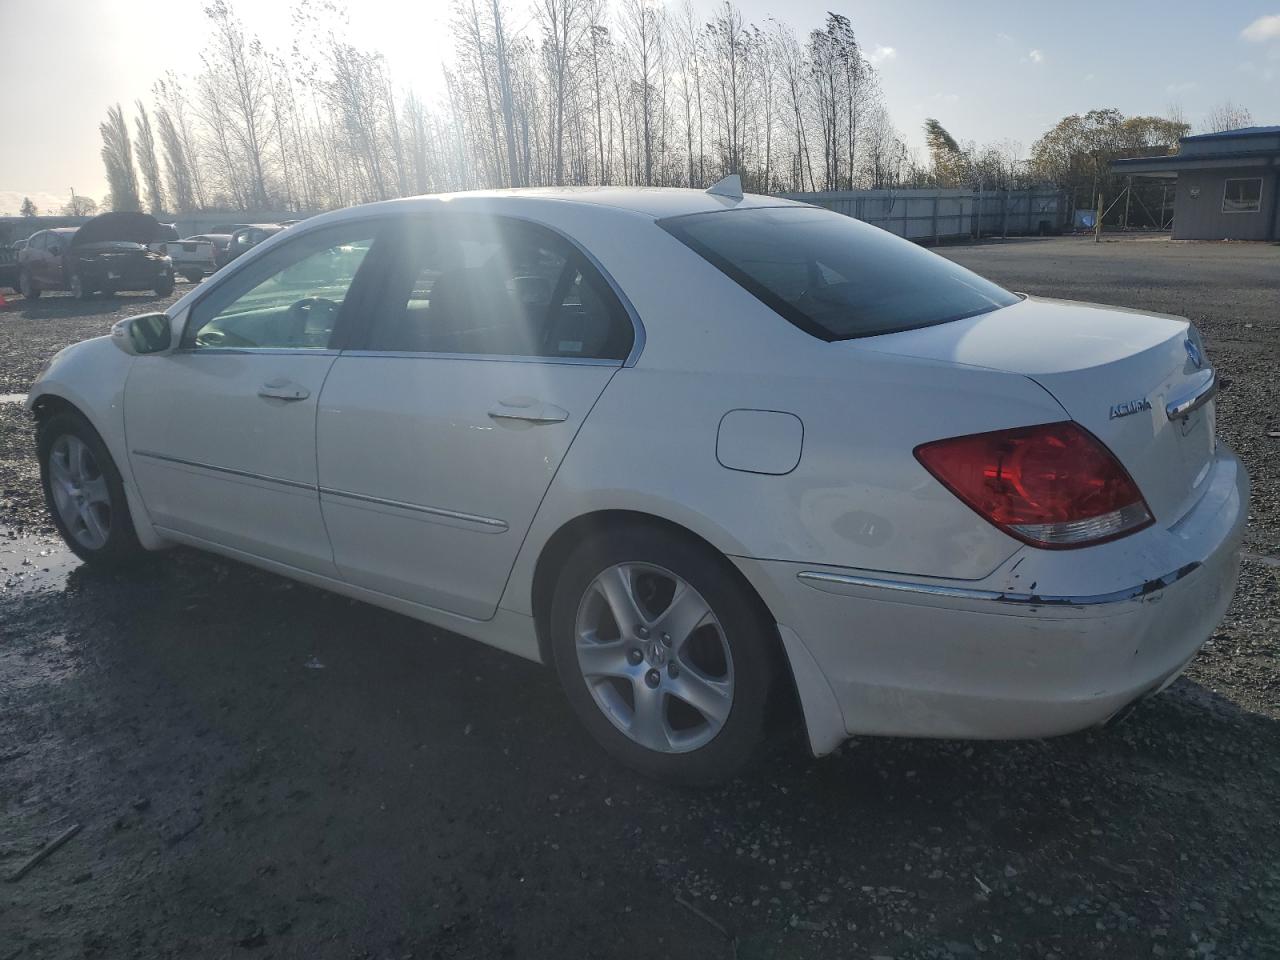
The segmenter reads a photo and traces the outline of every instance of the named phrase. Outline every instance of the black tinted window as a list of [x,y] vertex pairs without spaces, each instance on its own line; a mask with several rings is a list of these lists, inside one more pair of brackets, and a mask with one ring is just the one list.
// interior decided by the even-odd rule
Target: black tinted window
[[523,222],[491,217],[441,215],[410,220],[399,228],[395,269],[367,345],[370,350],[443,354],[623,360],[630,351],[634,334],[630,319],[605,281],[572,244],[547,229]]
[[1019,298],[968,270],[881,229],[823,209],[795,207],[769,207],[691,215],[660,221],[661,226],[792,323],[823,340],[839,340],[889,333],[965,318],[1013,304]]

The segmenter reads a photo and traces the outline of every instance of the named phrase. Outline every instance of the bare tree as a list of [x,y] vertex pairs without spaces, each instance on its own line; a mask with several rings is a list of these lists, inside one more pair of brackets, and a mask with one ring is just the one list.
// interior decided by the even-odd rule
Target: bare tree
[[138,114],[135,120],[138,149],[138,162],[142,175],[142,182],[145,188],[147,208],[153,214],[160,214],[164,209],[164,195],[160,165],[157,153],[154,132],[144,104],[138,99],[135,104]]
[[636,139],[638,178],[643,185],[654,185],[655,129],[665,111],[664,74],[666,63],[666,48],[664,34],[665,19],[663,8],[648,0],[624,0],[623,26],[630,79],[628,91],[637,110]]
[[1246,107],[1236,105],[1229,99],[1215,106],[1209,111],[1201,125],[1201,133],[1216,133],[1239,129],[1250,126],[1253,122],[1251,113]]
[[239,197],[242,204],[254,208],[268,207],[269,145],[274,131],[270,100],[272,75],[262,45],[256,38],[248,35],[227,0],[213,0],[203,9],[212,29],[210,45],[200,57],[203,67],[200,83],[203,99],[203,118],[215,131],[216,146],[224,164],[223,180]]
[[99,127],[103,143],[101,154],[110,191],[112,209],[118,211],[140,211],[138,182],[134,165],[132,145],[127,123],[120,105],[116,104],[108,110],[108,118]]

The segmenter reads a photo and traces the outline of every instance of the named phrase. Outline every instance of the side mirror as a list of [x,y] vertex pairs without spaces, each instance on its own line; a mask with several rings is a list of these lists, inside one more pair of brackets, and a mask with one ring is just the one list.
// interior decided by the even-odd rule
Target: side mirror
[[164,352],[170,348],[172,337],[170,319],[165,313],[154,313],[129,318],[116,322],[111,329],[111,338],[113,343],[126,354],[137,356]]

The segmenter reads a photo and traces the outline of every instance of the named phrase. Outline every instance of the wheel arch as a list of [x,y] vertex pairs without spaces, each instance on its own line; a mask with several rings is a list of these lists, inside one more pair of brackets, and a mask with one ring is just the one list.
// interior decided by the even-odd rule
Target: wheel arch
[[561,525],[544,543],[537,558],[531,582],[531,604],[540,659],[547,664],[553,663],[550,642],[551,611],[558,571],[574,548],[586,538],[623,525],[639,525],[663,530],[676,537],[694,542],[714,553],[758,608],[759,613],[768,623],[777,661],[778,692],[788,713],[803,720],[803,715],[799,708],[799,694],[789,654],[778,631],[778,621],[757,589],[725,552],[710,541],[681,524],[655,514],[629,509],[598,509],[572,518]]

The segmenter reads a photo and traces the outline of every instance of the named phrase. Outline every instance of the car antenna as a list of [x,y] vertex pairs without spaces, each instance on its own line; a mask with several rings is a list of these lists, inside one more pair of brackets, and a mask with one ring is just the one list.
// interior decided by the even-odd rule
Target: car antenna
[[723,197],[735,200],[743,200],[743,193],[741,179],[738,174],[730,174],[708,188],[705,192],[710,195]]

